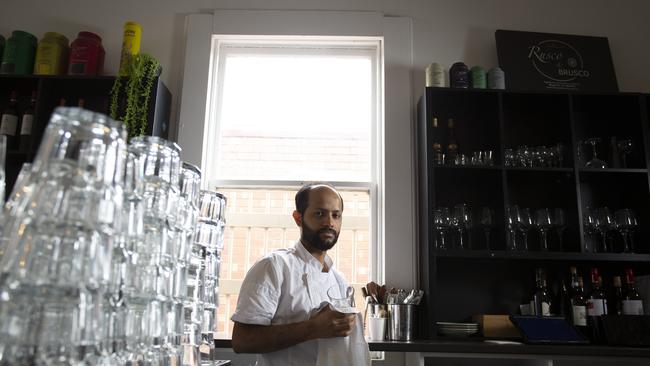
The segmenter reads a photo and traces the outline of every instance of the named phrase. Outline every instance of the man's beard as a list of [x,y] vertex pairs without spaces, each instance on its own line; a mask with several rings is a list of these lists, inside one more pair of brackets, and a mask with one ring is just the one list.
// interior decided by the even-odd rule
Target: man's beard
[[[302,229],[302,234],[301,241],[305,242],[317,249],[321,251],[326,251],[332,248],[336,243],[340,234],[333,229],[321,229],[317,231],[312,230],[307,224],[303,222]],[[324,232],[330,232],[334,234],[333,238],[322,240],[320,234]]]

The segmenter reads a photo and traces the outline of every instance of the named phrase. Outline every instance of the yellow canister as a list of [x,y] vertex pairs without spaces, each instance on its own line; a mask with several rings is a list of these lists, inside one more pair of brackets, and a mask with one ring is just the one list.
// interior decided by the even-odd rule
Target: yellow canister
[[130,67],[133,57],[139,53],[140,49],[142,30],[141,25],[133,21],[129,21],[124,24],[124,30],[119,72],[119,76],[128,76]]
[[69,43],[67,38],[63,35],[56,32],[46,32],[41,40],[38,44],[36,54],[34,66],[34,74],[41,75],[62,75],[66,73],[69,48]]

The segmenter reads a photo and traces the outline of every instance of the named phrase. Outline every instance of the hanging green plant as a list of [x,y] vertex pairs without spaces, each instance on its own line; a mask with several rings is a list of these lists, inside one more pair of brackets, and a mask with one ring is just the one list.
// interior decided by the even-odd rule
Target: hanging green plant
[[110,109],[109,111],[111,118],[123,121],[127,128],[129,139],[138,136],[145,134],[147,126],[147,114],[148,110],[154,83],[161,72],[161,67],[159,61],[149,54],[142,53],[133,58],[129,68],[129,76],[126,78],[116,77],[115,81],[111,90],[110,99]]

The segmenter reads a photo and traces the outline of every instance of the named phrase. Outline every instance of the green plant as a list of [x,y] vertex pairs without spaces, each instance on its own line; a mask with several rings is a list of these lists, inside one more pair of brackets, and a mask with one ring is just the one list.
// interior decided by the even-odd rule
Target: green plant
[[133,137],[145,134],[147,123],[147,113],[148,109],[154,82],[160,73],[161,67],[159,61],[149,54],[143,53],[135,56],[132,60],[127,78],[116,77],[115,81],[111,90],[110,98],[110,114],[111,118],[123,121],[127,128],[129,139]]

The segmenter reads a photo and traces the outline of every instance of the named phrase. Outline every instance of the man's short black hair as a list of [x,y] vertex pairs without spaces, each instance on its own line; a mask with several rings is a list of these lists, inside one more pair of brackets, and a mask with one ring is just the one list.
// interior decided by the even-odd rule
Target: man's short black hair
[[320,186],[326,186],[332,188],[338,195],[341,202],[341,210],[343,210],[343,199],[334,186],[328,183],[320,182],[316,182],[314,183],[310,183],[303,185],[297,193],[295,197],[296,211],[303,215],[309,205],[309,194],[311,190]]

